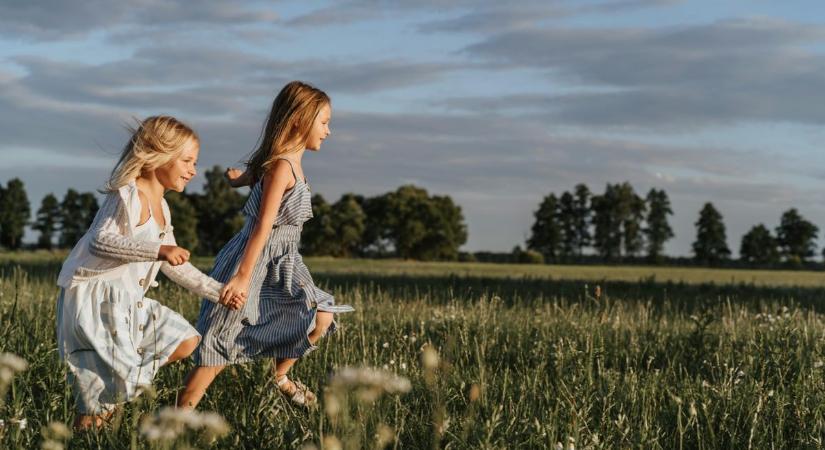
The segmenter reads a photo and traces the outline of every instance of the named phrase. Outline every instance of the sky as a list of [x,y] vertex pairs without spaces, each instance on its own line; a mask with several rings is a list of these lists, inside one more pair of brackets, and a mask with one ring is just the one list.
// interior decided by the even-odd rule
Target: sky
[[[792,207],[825,230],[825,201],[823,197],[825,123],[825,6],[816,1],[541,0],[371,1],[304,2],[298,1],[237,2],[168,0],[82,1],[35,0],[0,2],[0,184],[18,176],[24,181],[34,212],[47,192],[62,197],[68,187],[88,192],[102,186],[128,136],[125,126],[147,115],[174,114],[201,134],[200,168],[236,166],[253,150],[273,98],[284,84],[297,78],[323,88],[333,99],[332,134],[320,152],[305,155],[304,168],[314,190],[333,202],[346,191],[375,196],[412,182],[437,195],[450,195],[462,208],[470,235],[463,250],[509,251],[529,237],[534,213],[543,197],[585,183],[597,194],[609,183],[629,181],[642,197],[652,187],[668,192],[675,213],[670,220],[677,236],[666,245],[668,255],[689,255],[699,209],[711,200],[726,220],[729,245],[736,255],[742,235],[759,222],[774,229],[783,211]],[[202,174],[187,189],[201,190]]]

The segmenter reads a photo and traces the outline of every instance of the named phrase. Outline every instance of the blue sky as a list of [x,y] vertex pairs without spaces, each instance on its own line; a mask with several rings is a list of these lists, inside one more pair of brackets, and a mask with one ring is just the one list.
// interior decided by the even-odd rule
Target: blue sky
[[[0,183],[17,176],[24,180],[35,210],[44,194],[54,191],[60,198],[68,187],[90,191],[102,185],[126,136],[122,126],[132,118],[161,113],[173,114],[194,126],[202,136],[201,167],[236,165],[254,146],[269,103],[282,85],[293,78],[308,81],[327,91],[333,99],[332,136],[320,153],[308,155],[304,162],[315,191],[333,201],[346,191],[375,196],[411,182],[438,194],[449,194],[462,206],[470,232],[466,250],[509,250],[527,238],[534,211],[544,194],[572,189],[580,181],[599,193],[607,182],[630,181],[640,195],[653,187],[665,189],[672,198],[676,236],[667,246],[668,254],[687,255],[695,234],[693,224],[703,203],[712,200],[726,219],[729,246],[736,253],[742,234],[759,222],[775,228],[782,212],[792,207],[825,229],[825,202],[822,197],[825,104],[818,97],[825,89],[825,8],[819,2],[623,0],[563,1],[435,1],[247,2],[134,0],[114,3],[97,0],[70,3],[53,0],[0,3]],[[199,190],[202,177],[190,189]]]

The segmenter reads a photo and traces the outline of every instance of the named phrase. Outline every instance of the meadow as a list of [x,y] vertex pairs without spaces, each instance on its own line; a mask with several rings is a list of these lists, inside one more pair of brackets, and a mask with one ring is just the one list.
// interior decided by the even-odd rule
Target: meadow
[[[223,415],[229,430],[215,438],[202,431],[185,431],[169,440],[152,440],[146,424],[165,406],[171,405],[191,362],[162,368],[153,390],[119,411],[112,425],[99,432],[76,433],[66,438],[54,423],[70,424],[74,416],[72,398],[55,348],[54,327],[55,280],[61,255],[40,254],[0,255],[0,353],[11,352],[26,359],[29,367],[12,378],[0,407],[0,448],[168,448],[184,446],[203,448],[481,448],[644,449],[823,448],[825,435],[825,274],[810,272],[753,271],[640,267],[544,266],[321,259],[306,259],[318,283],[358,311],[339,317],[340,331],[322,341],[321,348],[297,364],[294,374],[322,396],[319,408],[308,411],[293,407],[278,394],[265,362],[233,367],[221,375],[199,408]],[[195,321],[200,301],[192,295],[164,280],[150,295]],[[195,261],[208,270],[209,259]]]

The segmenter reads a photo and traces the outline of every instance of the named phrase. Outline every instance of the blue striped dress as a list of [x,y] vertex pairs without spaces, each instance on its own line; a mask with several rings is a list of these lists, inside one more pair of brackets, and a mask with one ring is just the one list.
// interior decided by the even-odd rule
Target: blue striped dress
[[[298,358],[317,348],[308,341],[308,334],[314,329],[316,310],[337,313],[354,311],[350,305],[335,305],[334,297],[316,286],[298,251],[303,223],[312,217],[311,192],[305,180],[299,180],[292,168],[296,184],[284,194],[272,231],[254,269],[248,292],[248,300],[242,309],[235,311],[223,307],[207,300],[203,301],[196,327],[203,339],[194,356],[196,364],[203,366],[217,366],[246,362],[258,358]],[[263,182],[259,181],[253,187],[243,210],[246,220],[242,229],[219,251],[211,277],[225,284],[237,270],[248,240],[257,220],[261,202]],[[329,331],[335,331],[334,322]]]

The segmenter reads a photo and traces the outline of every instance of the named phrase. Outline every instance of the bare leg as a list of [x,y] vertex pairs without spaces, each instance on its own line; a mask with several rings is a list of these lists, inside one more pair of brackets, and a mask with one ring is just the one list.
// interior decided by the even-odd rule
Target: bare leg
[[196,408],[208,388],[217,376],[226,366],[197,366],[187,376],[184,389],[178,397],[177,405],[179,408],[190,409]]
[[327,312],[317,312],[316,317],[316,325],[312,332],[308,336],[310,343],[314,345],[321,337],[325,335],[333,321],[333,313]]
[[[314,345],[321,337],[325,335],[331,324],[334,317],[332,313],[328,312],[317,312],[316,317],[316,327],[309,333],[308,338],[309,342]],[[286,375],[291,368],[298,360],[294,358],[278,359],[272,370],[273,374],[277,381]],[[287,392],[294,391],[295,387],[294,383],[290,383],[286,386]]]
[[196,336],[195,336],[183,341],[172,354],[169,358],[166,364],[172,363],[186,358],[190,356],[194,351],[197,347],[200,341],[200,337]]

